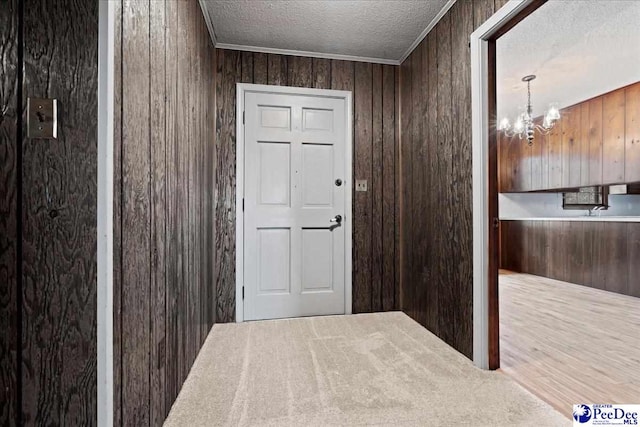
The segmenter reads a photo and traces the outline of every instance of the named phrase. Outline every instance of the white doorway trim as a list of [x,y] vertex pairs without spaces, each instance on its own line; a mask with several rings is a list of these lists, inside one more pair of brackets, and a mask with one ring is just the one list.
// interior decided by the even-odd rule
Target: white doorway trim
[[100,0],[99,7],[98,48],[98,104],[97,179],[97,347],[97,424],[101,427],[111,427],[113,423],[114,402],[113,353],[113,270],[113,200],[114,178],[114,94],[115,64],[115,4],[109,1]]
[[489,139],[490,121],[488,109],[489,91],[489,40],[515,17],[535,0],[511,0],[501,8],[470,36],[471,50],[472,120],[473,204],[473,360],[475,365],[482,369],[489,369],[489,305],[488,290],[490,285],[488,281],[489,267],[489,206],[488,202],[489,192],[488,187]]
[[345,228],[345,314],[352,314],[352,221],[353,211],[352,207],[353,155],[353,120],[352,115],[353,107],[352,92],[326,89],[317,89],[237,83],[236,112],[236,260],[236,303],[235,308],[236,322],[244,322],[243,288],[244,280],[244,215],[242,203],[244,195],[244,157],[245,147],[243,118],[245,94],[251,92],[269,94],[282,94],[344,99],[345,103],[346,122],[345,131],[345,216],[343,224]]

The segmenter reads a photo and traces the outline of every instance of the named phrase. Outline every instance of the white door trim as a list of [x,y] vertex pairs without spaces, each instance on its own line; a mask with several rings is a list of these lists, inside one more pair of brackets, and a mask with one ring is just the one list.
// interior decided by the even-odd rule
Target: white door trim
[[489,40],[498,31],[529,5],[534,0],[511,0],[501,8],[472,34],[470,38],[471,45],[472,123],[473,201],[473,356],[474,364],[483,369],[489,369],[489,357],[488,322],[489,318],[488,301],[488,274],[489,270],[488,255],[489,251],[488,240],[489,218],[488,207],[488,152],[490,121],[488,114],[488,73],[489,69],[488,58]]
[[101,427],[111,427],[113,423],[114,399],[113,356],[113,270],[113,205],[114,173],[114,105],[115,57],[115,4],[109,1],[101,0],[99,4],[98,48],[98,109],[97,174],[97,337],[97,424]]
[[345,314],[352,314],[352,189],[353,173],[352,169],[353,155],[352,92],[335,90],[303,88],[237,83],[236,112],[236,260],[236,322],[244,322],[244,307],[242,295],[244,280],[244,215],[242,203],[244,195],[244,151],[245,146],[244,135],[243,113],[245,109],[244,101],[246,92],[252,92],[270,94],[287,94],[344,99],[346,119],[345,140],[345,218],[343,224],[345,231]]

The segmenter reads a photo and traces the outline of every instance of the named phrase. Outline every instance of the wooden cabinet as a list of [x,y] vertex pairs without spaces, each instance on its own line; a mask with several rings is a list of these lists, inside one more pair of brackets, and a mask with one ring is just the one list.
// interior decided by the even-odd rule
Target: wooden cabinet
[[636,84],[625,88],[625,182],[631,182],[640,181],[640,84]]
[[498,139],[499,153],[499,192],[521,192],[565,189],[586,186],[640,182],[640,82],[639,82],[561,110],[561,119],[547,136],[537,132],[532,146],[517,138],[508,138],[499,133]]
[[640,256],[640,222],[617,222],[541,220],[539,221],[501,221],[500,228],[500,260],[501,268],[555,279],[632,296],[640,297],[639,263],[635,262]]

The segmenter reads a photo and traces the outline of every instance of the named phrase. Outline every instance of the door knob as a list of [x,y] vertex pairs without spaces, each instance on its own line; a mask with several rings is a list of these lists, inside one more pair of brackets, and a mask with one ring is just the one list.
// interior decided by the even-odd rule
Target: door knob
[[342,220],[342,216],[340,215],[336,215],[334,218],[330,219],[330,222],[334,223],[341,224]]

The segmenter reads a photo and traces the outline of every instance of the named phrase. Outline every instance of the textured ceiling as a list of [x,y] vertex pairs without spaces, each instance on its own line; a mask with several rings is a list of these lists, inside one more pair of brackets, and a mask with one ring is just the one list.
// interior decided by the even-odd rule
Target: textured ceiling
[[295,0],[235,0],[204,0],[208,12],[215,31],[217,43],[312,52],[333,55],[345,55],[398,61],[421,33],[446,4],[448,0]]
[[526,84],[520,81],[522,77],[529,74],[537,74],[537,79],[532,82],[532,100],[534,116],[541,115],[551,102],[557,102],[560,107],[568,106],[640,80],[640,0],[583,0],[577,1],[557,0],[548,2],[497,41],[497,75],[498,117],[515,116],[526,101]]

